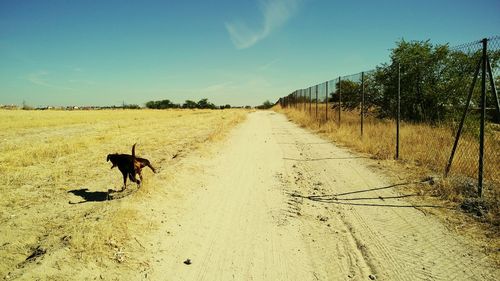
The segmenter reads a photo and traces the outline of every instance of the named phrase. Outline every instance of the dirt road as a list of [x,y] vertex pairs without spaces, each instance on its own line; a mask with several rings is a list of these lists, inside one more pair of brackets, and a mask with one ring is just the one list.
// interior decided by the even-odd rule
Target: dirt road
[[415,206],[405,200],[398,189],[403,185],[389,182],[369,167],[370,162],[330,143],[289,122],[283,115],[271,112],[257,112],[249,115],[248,120],[234,130],[211,160],[200,160],[198,171],[178,174],[175,186],[188,192],[180,206],[169,206],[169,202],[151,207],[165,215],[165,221],[154,235],[149,237],[144,250],[155,260],[144,276],[157,280],[292,280],[495,280],[500,271],[489,263],[484,254],[461,237],[448,231],[436,218],[425,212],[426,206]]

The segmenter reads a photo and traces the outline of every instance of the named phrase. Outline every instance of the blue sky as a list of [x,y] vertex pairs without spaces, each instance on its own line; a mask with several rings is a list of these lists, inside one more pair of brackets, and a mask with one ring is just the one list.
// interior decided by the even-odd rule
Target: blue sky
[[430,40],[434,43],[455,45],[500,34],[500,1],[430,1],[426,0],[412,1],[259,0],[167,1],[76,1],[60,0],[32,1],[0,0],[0,104],[20,104],[24,101],[31,106],[60,105],[100,105],[143,104],[150,100],[169,99],[180,104],[187,99],[197,100],[207,98],[216,104],[257,105],[268,99],[272,101],[295,90],[340,76],[371,69],[380,63],[388,61],[389,52],[401,38],[408,40]]

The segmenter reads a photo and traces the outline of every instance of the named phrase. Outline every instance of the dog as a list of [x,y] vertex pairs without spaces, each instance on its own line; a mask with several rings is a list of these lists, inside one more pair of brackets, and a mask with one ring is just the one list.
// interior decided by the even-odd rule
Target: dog
[[121,154],[116,153],[114,154],[108,154],[107,161],[111,161],[112,165],[111,169],[117,166],[123,176],[123,186],[121,190],[122,192],[126,187],[127,177],[133,182],[137,183],[138,187],[140,185],[140,181],[136,177],[135,160],[134,162],[135,155]]
[[[123,176],[124,185],[121,190],[122,192],[126,187],[127,178],[136,183],[139,188],[143,179],[142,174],[142,169],[147,166],[156,174],[156,169],[153,167],[148,159],[137,157],[135,155],[135,149],[136,143],[132,147],[132,155],[114,153],[116,154],[107,154],[107,161],[111,161],[112,165],[111,169],[117,166]],[[136,178],[136,175],[139,175],[140,180]]]

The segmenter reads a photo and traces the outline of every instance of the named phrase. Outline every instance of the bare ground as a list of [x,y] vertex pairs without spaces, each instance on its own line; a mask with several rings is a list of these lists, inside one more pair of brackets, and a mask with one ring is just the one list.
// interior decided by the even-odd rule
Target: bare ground
[[[202,173],[193,174],[177,181],[179,189],[184,187],[192,192],[174,213],[172,219],[158,230],[153,246],[144,249],[158,258],[155,266],[151,267],[148,276],[157,279],[165,277],[175,280],[367,280],[374,278],[381,280],[494,280],[500,271],[474,243],[449,231],[438,219],[426,213],[424,209],[440,207],[422,204],[418,206],[405,200],[397,188],[409,183],[392,183],[370,169],[371,162],[325,141],[287,121],[283,115],[267,112],[258,112],[250,115],[247,121],[235,130],[213,159],[201,164]],[[192,185],[202,187],[193,190]],[[164,208],[171,209],[166,202]],[[184,263],[188,258],[192,264]]]
[[500,275],[500,269],[477,243],[450,230],[428,210],[442,207],[408,200],[409,193],[405,186],[419,183],[392,182],[372,167],[373,161],[354,154],[314,135],[288,121],[283,115],[271,112],[250,113],[248,119],[231,132],[227,140],[216,145],[212,155],[194,154],[179,160],[167,186],[154,186],[154,179],[149,182],[150,191],[137,200],[130,200],[137,194],[108,202],[91,202],[86,204],[119,204],[125,206],[133,204],[140,222],[131,220],[129,226],[133,246],[116,252],[124,258],[104,266],[57,265],[68,254],[63,251],[47,257],[18,276],[28,279],[48,271],[57,276],[71,276],[91,280],[357,280],[493,280]]

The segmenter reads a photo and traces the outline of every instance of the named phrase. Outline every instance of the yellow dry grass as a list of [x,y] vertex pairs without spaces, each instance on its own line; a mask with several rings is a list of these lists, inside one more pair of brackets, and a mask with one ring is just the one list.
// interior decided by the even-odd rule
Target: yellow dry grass
[[[360,117],[358,110],[341,112],[339,125],[338,109],[329,109],[327,121],[326,118],[326,104],[319,104],[317,116],[315,104],[309,111],[309,105],[299,104],[297,108],[282,108],[278,106],[274,110],[285,113],[291,120],[302,126],[313,130],[328,138],[359,152],[366,153],[377,159],[390,160],[394,159],[396,151],[396,125],[394,120],[382,120],[371,115],[365,116],[363,130],[363,136],[361,136]],[[417,178],[425,177],[430,175],[442,178],[453,145],[455,134],[455,129],[445,125],[432,126],[424,124],[415,124],[402,122],[400,126],[400,141],[399,162],[410,168],[412,175]],[[442,181],[431,190],[432,194],[454,202],[460,202],[473,193],[477,182],[478,150],[478,140],[465,132],[461,139],[451,168],[450,177]],[[498,223],[500,195],[500,175],[499,171],[500,155],[500,130],[489,124],[488,131],[485,137],[485,162],[484,167],[485,197],[489,202],[491,209],[489,220]]]
[[[239,110],[212,111],[208,110],[114,110],[92,111],[0,111],[0,188],[0,278],[18,276],[37,259],[25,260],[38,248],[46,251],[43,258],[49,261],[64,253],[65,260],[53,260],[54,268],[43,268],[45,276],[52,280],[74,278],[78,276],[61,276],[57,274],[59,268],[94,264],[102,267],[110,263],[121,263],[127,256],[125,249],[135,249],[129,244],[139,245],[130,236],[131,228],[147,231],[156,228],[137,212],[137,203],[143,203],[153,192],[164,192],[162,188],[170,182],[176,173],[170,168],[175,162],[194,151],[202,151],[210,142],[220,139],[233,127],[245,118],[247,111]],[[109,170],[111,164],[106,162],[106,155],[110,153],[130,153],[132,143],[137,143],[136,154],[149,159],[160,172],[154,176],[147,168],[143,171],[145,181],[140,189],[124,200],[102,201],[108,189],[121,189],[122,177],[117,169]],[[129,184],[127,189],[136,190],[135,184]],[[129,264],[128,266],[138,268],[140,264]],[[74,268],[71,272],[78,272],[78,268]]]

